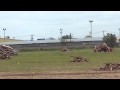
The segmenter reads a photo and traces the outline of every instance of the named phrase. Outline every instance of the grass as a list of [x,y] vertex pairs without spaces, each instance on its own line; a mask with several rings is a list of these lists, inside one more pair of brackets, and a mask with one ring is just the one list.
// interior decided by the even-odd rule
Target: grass
[[[11,39],[7,39],[6,37],[5,42],[13,42],[20,41],[24,41],[22,40]],[[0,38],[0,42],[4,42],[4,38]]]
[[[0,60],[0,72],[55,72],[53,71],[58,72],[67,71],[65,72],[74,71],[90,71],[95,69],[99,69],[99,68],[104,66],[104,63],[112,62],[115,63],[120,63],[120,48],[115,48],[113,52],[93,52],[93,49],[89,48],[85,49],[75,49],[75,51],[61,52],[63,51],[55,50],[40,50],[28,51],[30,50],[24,51],[24,50],[17,53],[19,54],[15,56],[11,56],[11,58],[9,61],[8,59],[4,60]],[[80,56],[84,58],[88,59],[89,62],[70,62],[70,61],[72,57],[70,56]]]

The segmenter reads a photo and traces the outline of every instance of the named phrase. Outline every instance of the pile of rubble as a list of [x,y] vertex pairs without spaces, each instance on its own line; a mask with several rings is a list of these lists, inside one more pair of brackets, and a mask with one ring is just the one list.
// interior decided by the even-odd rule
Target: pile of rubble
[[10,46],[6,45],[0,45],[0,59],[3,59],[1,60],[6,59],[10,59],[11,57],[9,56],[14,55],[18,55],[17,51],[18,52],[19,51],[15,49]]
[[72,55],[73,59],[72,57],[71,62],[88,62],[88,60],[83,58],[79,56],[78,56],[73,57]]
[[109,71],[116,70],[120,70],[120,63],[106,63],[105,66],[100,68],[99,70],[111,70]]
[[62,51],[68,51],[68,49],[67,48],[63,48]]
[[96,45],[94,48],[94,52],[112,52],[113,50],[111,47],[107,46],[108,45],[104,43],[100,45]]

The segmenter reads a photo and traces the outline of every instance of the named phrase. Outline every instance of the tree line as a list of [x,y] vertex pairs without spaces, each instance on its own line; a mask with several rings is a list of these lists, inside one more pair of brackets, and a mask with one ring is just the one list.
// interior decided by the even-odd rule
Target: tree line
[[[117,46],[117,44],[116,39],[117,41],[116,35],[111,33],[106,33],[108,34],[104,35],[103,40],[103,42],[107,44],[108,46],[112,47]],[[70,40],[74,38],[73,35],[69,34],[71,35],[64,35],[60,38],[58,38],[62,41],[60,42],[65,42],[66,39],[70,39]],[[51,37],[47,39],[51,40],[55,40],[55,38]],[[84,37],[87,38],[93,38],[91,37]],[[120,43],[120,38],[119,41]]]

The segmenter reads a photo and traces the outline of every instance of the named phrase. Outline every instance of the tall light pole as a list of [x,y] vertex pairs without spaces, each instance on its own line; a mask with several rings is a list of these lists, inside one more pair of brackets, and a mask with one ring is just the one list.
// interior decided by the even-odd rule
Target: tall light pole
[[4,32],[4,43],[5,41],[5,32],[6,28],[3,28]]
[[60,29],[61,39],[62,42],[62,30],[64,29]]
[[92,24],[93,20],[89,20],[89,21],[91,25],[91,38],[92,36]]

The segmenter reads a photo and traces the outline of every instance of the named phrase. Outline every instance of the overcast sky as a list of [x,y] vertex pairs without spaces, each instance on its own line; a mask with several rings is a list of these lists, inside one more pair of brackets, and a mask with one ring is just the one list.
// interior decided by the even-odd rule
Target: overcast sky
[[10,37],[11,38],[15,37],[15,39],[30,40],[32,34],[33,36],[34,34],[34,40],[36,40],[39,38],[47,38],[52,37],[56,39],[61,36],[60,33],[60,29],[64,29],[62,31],[62,35],[69,35],[70,33],[76,38],[83,38],[88,35],[91,30],[91,26],[89,20],[93,20],[92,25],[92,36],[95,37],[103,37],[103,30],[105,31],[104,34],[109,33],[116,34],[117,37],[119,35],[120,21],[120,11],[0,11],[0,32],[1,30],[0,37],[2,38],[4,37],[4,33],[3,28],[6,28],[5,35]]

